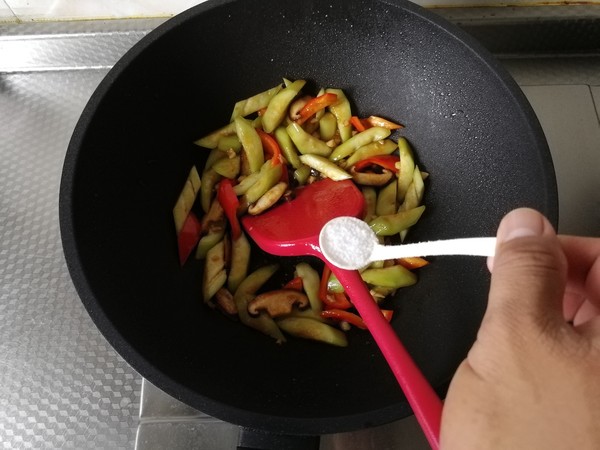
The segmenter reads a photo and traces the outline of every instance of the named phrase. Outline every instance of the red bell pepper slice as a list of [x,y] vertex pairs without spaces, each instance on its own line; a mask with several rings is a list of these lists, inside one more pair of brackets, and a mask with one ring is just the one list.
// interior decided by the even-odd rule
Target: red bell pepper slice
[[417,269],[423,267],[429,264],[429,261],[426,260],[420,257],[407,257],[405,258],[401,258],[396,261],[399,262],[397,263],[410,270],[415,269]]
[[268,159],[271,159],[271,161],[274,166],[283,163],[283,158],[282,153],[279,145],[274,137],[262,130],[257,128],[256,130],[260,138],[263,148],[263,150]]
[[366,126],[364,122],[359,118],[356,116],[352,116],[350,120],[351,125],[359,132],[365,131],[370,125]]
[[343,292],[337,293],[330,293],[328,290],[328,282],[331,275],[331,269],[325,264],[320,282],[319,291],[319,297],[325,308],[326,309],[336,309],[345,310],[349,309],[353,306],[346,296]]
[[294,278],[284,285],[284,289],[290,289],[298,291],[302,291],[303,289],[303,281],[302,277],[299,276]]
[[296,121],[297,124],[301,125],[305,122],[311,117],[319,111],[337,102],[338,98],[336,94],[332,93],[326,93],[319,96],[313,98],[307,102],[304,106],[299,112],[299,117]]
[[353,305],[352,305],[347,298],[344,293],[331,293],[327,294],[322,302],[324,304],[325,310],[330,310],[334,309],[345,310],[351,309]]
[[217,193],[217,199],[221,205],[230,224],[232,237],[236,241],[241,235],[241,228],[237,214],[237,209],[239,205],[239,200],[233,188],[233,182],[229,179],[224,179],[219,182]]
[[357,162],[354,166],[355,170],[359,171],[363,170],[367,167],[372,165],[376,165],[384,168],[396,173],[399,171],[396,165],[400,160],[398,156],[394,155],[379,155],[362,160]]
[[[349,311],[337,309],[329,309],[321,312],[321,317],[338,321],[344,321],[350,323],[350,324],[362,329],[368,329],[364,322],[362,318],[357,314],[353,313]],[[381,312],[385,319],[389,322],[391,321],[393,314],[393,310],[383,310],[382,308]]]
[[344,321],[350,323],[350,324],[362,329],[367,329],[365,324],[361,317],[356,314],[349,311],[337,309],[329,309],[321,312],[321,317],[328,319],[332,319],[338,321]]
[[352,303],[351,303],[343,292],[338,293],[328,293],[322,300],[325,309],[328,310],[332,309],[347,310],[353,307]]
[[327,295],[328,297],[328,281],[331,274],[331,269],[326,265],[325,265],[322,272],[319,289],[319,297],[321,301],[326,305],[328,301]]
[[279,181],[282,182],[284,182],[289,185],[289,174],[287,164],[282,164],[282,171],[281,176]]
[[195,214],[191,210],[187,216],[180,231],[177,236],[178,244],[178,248],[180,264],[183,265],[187,260],[199,241],[202,227],[201,228],[201,223]]
[[392,310],[388,310],[380,309],[385,319],[389,322],[390,322],[393,316],[394,311]]
[[390,121],[381,117],[377,116],[370,116],[363,121],[368,123],[370,127],[378,126],[392,130],[395,130],[403,128],[403,125],[396,123]]

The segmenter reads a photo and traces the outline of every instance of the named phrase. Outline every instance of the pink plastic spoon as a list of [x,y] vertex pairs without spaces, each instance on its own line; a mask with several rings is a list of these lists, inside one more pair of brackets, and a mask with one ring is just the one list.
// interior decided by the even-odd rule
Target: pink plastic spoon
[[331,269],[343,286],[376,342],[402,389],[429,443],[434,450],[439,449],[439,436],[442,407],[441,401],[410,356],[372,298],[358,271],[341,269],[330,263],[322,254],[319,244],[319,234],[324,225],[332,219],[341,216],[363,217],[364,213],[364,197],[351,180],[337,181],[326,179],[297,190],[294,200],[282,204],[258,216],[243,216],[242,221],[244,227],[260,248],[271,254],[281,256],[296,256],[311,255],[322,259]]

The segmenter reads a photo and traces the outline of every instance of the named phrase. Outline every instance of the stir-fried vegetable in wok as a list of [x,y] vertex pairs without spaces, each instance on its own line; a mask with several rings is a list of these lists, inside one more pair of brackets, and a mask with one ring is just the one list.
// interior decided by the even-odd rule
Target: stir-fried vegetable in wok
[[[286,334],[341,346],[347,346],[346,331],[353,327],[365,329],[365,325],[329,268],[303,262],[296,265],[294,276],[278,289],[265,290],[264,286],[279,268],[276,264],[250,269],[251,244],[240,226],[240,217],[245,214],[259,215],[270,208],[293,197],[296,188],[324,178],[339,180],[352,179],[364,195],[366,207],[365,219],[383,244],[392,239],[403,241],[409,229],[417,223],[425,208],[422,204],[426,174],[416,165],[411,147],[405,138],[392,139],[391,134],[403,126],[379,116],[360,118],[352,114],[350,103],[341,89],[323,89],[314,96],[304,93],[305,80],[290,81],[283,79],[285,83],[235,103],[230,123],[194,142],[209,153],[202,174],[193,166],[173,210],[181,265],[195,252],[195,258],[204,260],[202,297],[206,304],[273,338],[279,343],[285,342]],[[361,276],[368,285],[373,298],[380,304],[398,289],[412,285],[418,280],[414,270],[428,264],[423,258],[408,258],[403,260],[377,261],[361,270]],[[391,321],[393,311],[382,307],[382,314]]]

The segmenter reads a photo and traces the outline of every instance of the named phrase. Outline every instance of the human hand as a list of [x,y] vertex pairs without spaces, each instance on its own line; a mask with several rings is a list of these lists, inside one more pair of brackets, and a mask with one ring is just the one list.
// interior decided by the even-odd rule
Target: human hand
[[600,449],[600,239],[557,236],[548,221],[538,213],[529,209],[519,209],[508,214],[499,225],[496,256],[489,261],[492,277],[488,306],[475,343],[453,378],[446,398],[441,424],[441,449]]

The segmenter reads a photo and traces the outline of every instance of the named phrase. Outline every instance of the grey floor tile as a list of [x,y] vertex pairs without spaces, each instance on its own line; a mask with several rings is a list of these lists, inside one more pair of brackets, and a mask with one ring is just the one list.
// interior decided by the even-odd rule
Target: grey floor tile
[[600,58],[588,57],[582,56],[576,57],[550,57],[528,58],[500,58],[500,62],[511,74],[520,86],[529,85],[537,85],[541,86],[558,85],[600,85]]
[[184,419],[197,418],[204,418],[209,416],[179,401],[155,386],[147,380],[143,379],[141,392],[140,413],[140,421],[168,418],[180,418]]
[[151,450],[231,450],[237,447],[237,430],[234,426],[223,422],[194,420],[192,421],[167,421],[147,423],[142,423],[138,428],[136,439],[136,449]]
[[359,431],[323,436],[321,439],[321,450],[373,449],[384,450],[397,450],[401,449],[420,450],[426,450],[431,448],[427,442],[414,416],[405,419],[381,426]]
[[[600,235],[600,126],[590,87],[585,85],[573,86],[555,86],[524,86],[523,90],[533,107],[545,132],[552,154],[556,171],[559,194],[559,229],[560,233],[596,236]],[[598,99],[599,91],[595,90]]]

